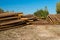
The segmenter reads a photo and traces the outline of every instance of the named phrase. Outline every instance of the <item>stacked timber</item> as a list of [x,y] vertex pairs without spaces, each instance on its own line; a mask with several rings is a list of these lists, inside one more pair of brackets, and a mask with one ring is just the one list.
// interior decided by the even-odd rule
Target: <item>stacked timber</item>
[[48,15],[48,18],[47,19],[49,23],[54,24],[60,24],[60,14],[55,14],[51,15]]
[[[18,15],[21,14],[22,16],[22,13],[1,13],[0,16],[0,27],[3,26],[11,25],[14,24],[15,25],[16,23],[16,26],[18,22],[21,22],[22,21],[18,19]],[[21,24],[22,23],[20,23],[20,24]]]

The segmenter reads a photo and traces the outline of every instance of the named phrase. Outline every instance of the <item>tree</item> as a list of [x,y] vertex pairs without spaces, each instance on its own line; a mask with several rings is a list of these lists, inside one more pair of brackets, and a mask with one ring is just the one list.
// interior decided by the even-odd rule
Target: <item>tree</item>
[[37,10],[34,14],[34,15],[40,18],[46,18],[49,13],[47,9],[47,8],[46,6],[44,10],[41,10],[43,9]]
[[59,1],[56,5],[56,10],[57,14],[60,14],[60,3]]
[[4,10],[0,8],[0,13],[3,13],[4,11]]

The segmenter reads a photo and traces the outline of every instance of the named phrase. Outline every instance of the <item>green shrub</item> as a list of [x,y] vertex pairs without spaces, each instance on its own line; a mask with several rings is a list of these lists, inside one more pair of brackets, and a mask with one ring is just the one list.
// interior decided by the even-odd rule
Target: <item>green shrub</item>
[[0,8],[0,13],[3,13],[4,11],[4,10]]
[[36,16],[40,18],[46,18],[49,13],[45,8],[45,10],[39,9],[41,10],[37,10],[34,14]]
[[56,10],[57,14],[60,14],[60,3],[59,1],[56,5]]

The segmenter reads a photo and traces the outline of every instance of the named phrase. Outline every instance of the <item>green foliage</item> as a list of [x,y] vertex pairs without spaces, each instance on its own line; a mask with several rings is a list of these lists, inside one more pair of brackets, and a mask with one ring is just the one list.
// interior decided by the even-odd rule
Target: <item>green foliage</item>
[[10,11],[5,11],[8,12]]
[[3,13],[4,11],[4,10],[0,8],[0,13]]
[[33,14],[36,16],[40,18],[46,18],[49,13],[46,8],[45,10],[44,10],[40,9],[42,10],[38,10]]
[[56,10],[57,14],[60,14],[60,3],[59,1],[56,5]]

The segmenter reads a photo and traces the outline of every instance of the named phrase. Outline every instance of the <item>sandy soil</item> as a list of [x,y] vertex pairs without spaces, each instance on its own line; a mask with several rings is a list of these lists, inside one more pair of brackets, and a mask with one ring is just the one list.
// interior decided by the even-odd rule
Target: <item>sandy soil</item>
[[15,28],[3,31],[0,31],[0,40],[60,40],[60,25],[27,25],[27,26]]

